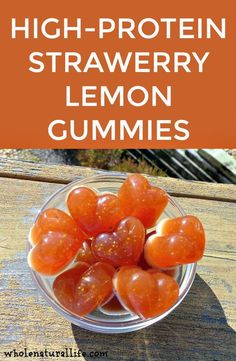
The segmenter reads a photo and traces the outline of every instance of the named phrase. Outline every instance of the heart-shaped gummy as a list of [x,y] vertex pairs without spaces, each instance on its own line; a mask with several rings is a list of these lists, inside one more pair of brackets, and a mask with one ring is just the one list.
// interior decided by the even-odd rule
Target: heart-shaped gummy
[[143,225],[137,218],[133,217],[126,217],[120,222],[114,232],[110,233],[104,233],[100,234],[92,241],[91,246],[93,252],[95,256],[99,259],[109,263],[116,267],[119,266],[136,264],[138,261],[143,249],[145,237],[145,230]]
[[76,308],[75,295],[76,287],[84,272],[88,270],[89,264],[82,262],[77,262],[73,267],[57,276],[53,283],[53,290],[55,295],[57,299],[64,307],[73,312],[75,312]]
[[105,263],[99,262],[91,266],[85,262],[77,262],[73,267],[57,276],[53,284],[53,290],[56,297],[61,304],[69,310],[78,315],[82,316],[91,312],[102,304],[107,302],[113,295],[112,280],[115,270],[112,266]]
[[192,263],[197,261],[202,258],[205,246],[205,236],[202,224],[199,219],[193,216],[188,215],[186,216],[163,220],[157,227],[157,234],[153,235],[146,241],[144,249],[144,255],[147,262],[151,267],[171,267],[183,264]]
[[107,194],[97,195],[93,190],[86,187],[80,187],[75,189],[70,192],[67,201],[67,205],[70,213],[81,229],[90,237],[95,236],[100,233],[105,232],[110,232],[114,229],[117,224],[123,217],[123,212],[120,206],[120,202],[117,196],[113,194]]
[[180,217],[167,219],[162,220],[158,225],[156,229],[157,235],[165,236],[172,234],[177,234],[177,233],[189,238],[194,244],[195,246],[196,258],[200,259],[203,255],[205,247],[205,234],[203,226],[201,222],[197,217],[190,215]]
[[157,187],[152,186],[145,177],[139,174],[132,174],[134,175],[129,175],[127,179],[125,180],[118,193],[118,197],[121,203],[122,210],[123,210],[126,216],[133,216],[137,218],[144,224],[145,228],[149,228],[155,225],[157,220],[165,208],[168,202],[168,198],[167,193],[163,190]]
[[113,297],[113,293],[112,280],[115,270],[112,266],[103,262],[97,262],[89,267],[89,269],[85,271],[76,286],[75,295],[75,313],[81,316],[85,315],[91,312],[100,306],[107,302]]
[[177,282],[172,275],[170,275],[164,272],[160,272],[156,270],[151,269],[146,272],[148,272],[154,277],[158,291],[158,299],[155,305],[156,311],[159,315],[160,314],[164,312],[170,308],[173,304],[175,304],[178,298],[179,294],[179,286]]
[[41,240],[43,235],[48,233],[49,231],[60,232],[76,236],[82,234],[81,230],[78,227],[76,223],[72,218],[72,217],[63,211],[59,209],[54,208],[50,208],[43,211],[38,217],[36,222],[31,230],[30,237],[32,243],[37,244]]
[[57,274],[66,268],[68,265],[75,257],[84,240],[84,235],[81,237],[76,236],[62,232],[51,232],[51,231],[43,235],[41,240],[36,244],[30,252],[28,256],[28,262],[30,266],[36,271],[44,275],[48,276]]
[[128,266],[126,267],[122,267],[113,278],[113,283],[117,296],[125,308],[138,315],[142,318],[148,318],[157,316],[166,311],[176,302],[179,292],[179,288],[177,282],[171,277],[163,273],[157,273],[159,272],[152,273],[148,271],[145,271],[138,267],[132,267]]

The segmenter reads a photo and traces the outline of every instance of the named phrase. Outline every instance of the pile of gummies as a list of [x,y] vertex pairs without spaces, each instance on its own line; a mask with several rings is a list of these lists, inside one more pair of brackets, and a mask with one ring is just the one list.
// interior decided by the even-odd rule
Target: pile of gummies
[[28,261],[33,270],[44,276],[54,276],[52,287],[55,297],[62,306],[76,315],[83,316],[88,314],[99,308],[118,303],[127,311],[144,319],[160,315],[176,303],[179,295],[179,287],[175,277],[176,268],[181,265],[196,262],[203,256],[205,244],[205,237],[203,227],[199,219],[194,216],[188,215],[176,218],[166,218],[157,223],[159,218],[168,204],[168,195],[164,190],[151,185],[145,176],[134,174],[128,176],[116,194],[104,193],[99,194],[91,188],[82,186],[73,189],[68,195],[66,201],[68,213],[56,208],[46,209],[38,217],[30,233],[30,240],[33,246],[29,254]]

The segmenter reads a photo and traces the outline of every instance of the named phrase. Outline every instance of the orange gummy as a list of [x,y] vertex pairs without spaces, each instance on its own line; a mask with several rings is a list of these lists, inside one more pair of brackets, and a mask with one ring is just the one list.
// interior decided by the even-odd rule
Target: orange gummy
[[161,267],[159,268],[171,267],[183,264],[191,263],[197,261],[194,245],[189,240],[187,237],[177,234],[176,235],[162,236],[153,236],[149,238],[145,245],[144,250],[144,256],[147,263],[152,267]]
[[54,275],[62,271],[75,257],[84,240],[84,236],[80,237],[65,233],[61,232],[50,232],[42,236],[42,238],[34,247],[30,252],[28,258],[29,265],[36,271],[44,275]]
[[126,288],[127,285],[130,281],[135,273],[135,271],[137,271],[141,270],[141,268],[137,266],[122,266],[116,274],[114,275],[113,280],[113,287],[116,295],[119,301],[126,310],[133,312],[135,312],[130,301],[128,297],[127,286]]
[[31,240],[33,244],[37,244],[42,238],[42,236],[50,231],[67,233],[76,236],[82,233],[75,222],[72,217],[63,211],[55,208],[50,208],[52,209],[47,209],[42,212],[38,217],[36,222],[31,230]]
[[93,190],[86,187],[80,187],[75,189],[70,192],[67,201],[67,205],[70,213],[81,229],[90,237],[98,235],[100,233],[113,231],[118,222],[123,218],[123,213],[120,207],[120,202],[117,196],[113,194],[109,194],[97,195]]
[[102,262],[98,262],[95,264],[91,265],[89,269],[83,274],[81,278],[77,284],[75,294],[75,310],[76,314],[82,316],[87,314],[91,312],[101,305],[108,301],[113,295],[112,280],[115,270],[111,265]]
[[121,203],[121,207],[124,212],[126,216],[133,216],[139,219],[143,224],[145,228],[149,228],[155,225],[156,221],[164,210],[168,202],[168,198],[167,193],[163,190],[157,187],[151,186],[147,179],[143,176],[139,174],[132,174],[125,180],[118,192],[118,197]]
[[203,255],[205,247],[205,234],[202,223],[200,221],[197,217],[190,215],[179,217],[171,219],[166,219],[160,222],[160,223],[157,227],[157,234],[163,236],[173,234],[179,234],[183,235],[189,239],[194,245],[196,254],[195,255],[196,259],[200,259]]
[[202,258],[205,246],[205,236],[202,224],[195,216],[185,216],[172,219],[168,219],[161,222],[157,227],[157,235],[150,236],[144,247],[144,255],[147,262],[151,267],[171,267],[183,264],[192,263],[197,261]]
[[170,275],[169,275],[164,272],[155,271],[152,269],[147,271],[148,272],[153,276],[156,282],[157,287],[158,291],[158,299],[155,306],[157,313],[160,314],[166,311],[167,310],[176,303],[177,300],[179,295],[179,286],[175,279]]
[[132,312],[137,314],[142,318],[149,318],[158,316],[169,309],[177,300],[179,292],[178,284],[173,278],[163,273],[151,273],[135,266],[135,268],[127,267],[120,270],[116,275],[114,279],[114,284],[118,297],[122,304]]
[[75,312],[75,292],[77,284],[81,278],[85,271],[87,271],[90,265],[84,262],[78,262],[70,269],[62,273],[58,276],[55,279],[53,283],[53,290],[55,295],[57,299],[64,307],[73,312]]
[[92,250],[96,257],[115,266],[129,265],[136,264],[139,259],[143,249],[145,237],[145,230],[143,225],[137,218],[131,217],[127,217],[120,222],[117,227],[113,233],[103,233],[98,235],[92,242],[91,246]]

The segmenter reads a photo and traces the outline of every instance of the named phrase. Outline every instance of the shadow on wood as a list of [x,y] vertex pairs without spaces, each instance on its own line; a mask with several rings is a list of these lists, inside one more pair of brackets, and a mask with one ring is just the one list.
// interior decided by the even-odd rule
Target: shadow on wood
[[[217,298],[211,289],[198,274],[188,295],[181,305],[170,315],[163,321],[147,328],[133,333],[113,335],[102,334],[98,334],[84,330],[72,324],[72,329],[75,340],[79,348],[87,354],[91,351],[108,351],[108,357],[99,359],[113,361],[121,360],[138,361],[204,361],[235,361],[236,353],[236,333],[228,324],[222,307]],[[93,360],[88,355],[86,360]]]

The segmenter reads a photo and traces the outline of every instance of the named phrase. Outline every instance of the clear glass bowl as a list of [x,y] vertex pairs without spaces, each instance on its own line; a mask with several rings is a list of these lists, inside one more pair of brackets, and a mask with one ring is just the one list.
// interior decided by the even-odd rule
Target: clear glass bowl
[[[56,299],[52,290],[52,283],[55,277],[45,277],[31,270],[33,279],[38,289],[50,305],[61,315],[74,324],[89,330],[102,333],[122,333],[134,331],[144,328],[161,320],[173,311],[182,301],[188,292],[194,279],[196,271],[196,263],[179,267],[178,274],[176,278],[180,288],[180,292],[177,302],[168,310],[164,313],[154,318],[144,320],[135,315],[132,315],[126,311],[116,312],[102,312],[102,310],[98,310],[84,317],[80,317],[65,309]],[[117,173],[112,173],[108,175],[105,174],[74,181],[60,189],[50,197],[39,211],[39,213],[48,208],[58,208],[66,211],[66,198],[71,190],[79,186],[87,186],[92,188],[101,193],[106,192],[116,193],[127,176],[123,174]],[[167,217],[171,218],[181,216],[185,214],[182,208],[178,205],[176,201],[169,197],[169,203],[159,220]],[[29,238],[28,240],[28,252],[32,247]]]

